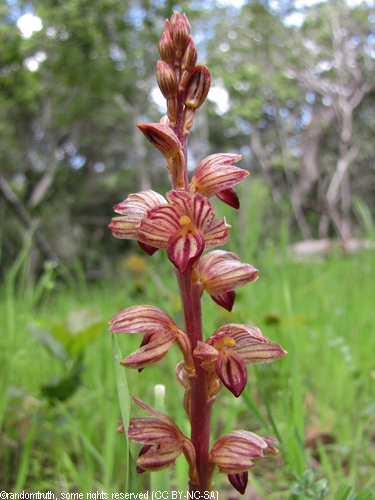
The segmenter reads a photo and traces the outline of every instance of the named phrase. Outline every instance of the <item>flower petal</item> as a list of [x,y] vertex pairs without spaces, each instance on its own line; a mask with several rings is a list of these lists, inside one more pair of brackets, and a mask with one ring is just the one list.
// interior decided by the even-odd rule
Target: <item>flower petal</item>
[[172,442],[180,437],[177,430],[168,423],[165,422],[156,418],[145,417],[143,418],[135,418],[130,420],[130,424],[128,432],[131,440],[138,443],[153,444],[157,442],[161,439],[165,441]]
[[230,324],[224,325],[216,330],[213,335],[212,339],[216,340],[216,336],[228,335],[234,339],[237,345],[235,350],[237,351],[243,347],[247,346],[249,342],[254,341],[254,342],[259,341],[265,343],[268,339],[262,333],[258,328],[243,324],[230,323]]
[[141,347],[121,361],[120,364],[129,368],[142,369],[148,366],[151,366],[164,360],[168,351],[172,346],[176,339],[176,332],[172,332],[164,335],[149,343]]
[[196,170],[193,176],[191,183],[189,187],[192,192],[197,191],[205,197],[209,197],[233,186],[243,181],[243,180],[249,173],[244,170],[230,164],[235,163],[241,159],[241,155],[231,154],[213,154],[201,161]]
[[[140,457],[146,453],[151,449],[153,445],[144,445],[140,451],[138,456]],[[140,474],[146,472],[146,469],[144,469],[137,465],[136,470],[137,473]]]
[[264,455],[277,455],[279,452],[279,450],[272,444],[277,441],[276,440],[268,437],[263,437],[263,439],[267,444],[267,448],[263,450]]
[[214,211],[209,201],[199,194],[192,195],[183,191],[171,191],[166,194],[167,199],[175,206],[177,211],[180,213],[180,217],[184,215],[188,216],[197,228],[202,234],[205,234],[206,229],[211,226],[215,215]]
[[235,292],[234,291],[230,291],[219,295],[211,295],[211,298],[219,305],[228,311],[231,312],[233,307],[236,296]]
[[178,155],[181,150],[181,144],[177,136],[170,127],[164,125],[159,123],[141,123],[136,126],[142,131],[145,136],[163,155],[166,159],[173,158]]
[[206,249],[214,248],[214,247],[223,245],[229,241],[229,229],[232,227],[226,223],[225,217],[221,218],[213,221],[209,228],[204,232],[205,244]]
[[138,238],[141,242],[163,250],[167,248],[168,241],[171,236],[181,229],[179,221],[182,215],[180,210],[172,204],[171,204],[151,210],[148,214],[148,217],[142,220],[138,228]]
[[184,229],[182,229],[169,238],[167,249],[167,253],[169,258],[182,275],[185,273],[189,265],[193,264],[201,255],[204,249],[205,242],[203,237],[197,229],[186,233]]
[[108,226],[109,229],[111,229],[114,236],[121,239],[137,239],[138,234],[137,231],[137,227],[140,223],[139,217],[135,216],[128,217],[116,217],[112,218],[111,222]]
[[150,256],[151,256],[159,249],[157,248],[142,242],[138,241],[139,247]]
[[136,216],[140,219],[147,216],[147,212],[156,207],[166,205],[167,201],[163,196],[156,192],[152,190],[146,190],[134,194],[130,194],[127,199],[120,203],[114,206],[114,210],[122,215],[127,216]]
[[235,430],[228,433],[217,440],[214,444],[210,452],[210,462],[219,466],[219,472],[230,474],[242,472],[248,470],[255,466],[251,459],[259,458],[264,456],[264,450],[268,447],[264,439],[251,432],[239,430]]
[[196,347],[193,352],[194,357],[198,358],[202,360],[201,366],[207,371],[211,372],[215,370],[215,364],[219,357],[219,354],[217,349],[205,342],[198,341]]
[[130,194],[127,199],[119,204],[114,206],[115,211],[125,217],[114,217],[108,227],[113,231],[114,236],[123,239],[137,239],[138,237],[137,228],[145,217],[146,218],[149,211],[156,207],[162,206],[167,204],[167,200],[161,195],[151,190],[147,190],[134,194]]
[[233,393],[235,397],[239,397],[246,385],[247,379],[247,373],[245,364],[241,357],[232,349],[228,349],[225,355],[219,350],[219,357],[216,362],[215,368],[218,376],[223,383],[225,387]]
[[242,495],[245,493],[248,481],[248,473],[249,472],[245,471],[240,473],[228,474],[228,479],[229,481],[236,490]]
[[175,463],[176,458],[182,453],[183,449],[183,442],[176,442],[170,446],[160,447],[154,446],[140,457],[136,460],[137,465],[143,469],[151,471],[157,471],[162,470],[171,466]]
[[[224,330],[226,334],[231,336],[236,342],[235,352],[239,354],[246,364],[258,364],[271,362],[281,358],[288,353],[277,343],[268,339],[266,336],[264,336],[258,328],[247,326],[249,325],[232,324],[225,326],[230,327],[230,334],[228,330]],[[221,330],[220,327],[215,333]]]
[[238,196],[236,192],[231,188],[229,188],[224,190],[217,193],[216,194],[217,197],[222,201],[233,208],[234,208],[238,210],[240,208],[240,204]]
[[249,283],[255,282],[258,278],[259,271],[249,264],[241,263],[237,255],[231,252],[227,252],[222,250],[215,250],[210,252],[200,259],[197,270],[199,278],[203,285],[205,290],[211,295],[216,296],[232,291]]
[[111,325],[109,331],[113,333],[123,332],[124,333],[131,333],[164,334],[174,332],[178,333],[179,329],[170,316],[160,309],[156,307],[148,305],[139,305],[130,307],[122,311],[108,321]]
[[174,422],[173,420],[163,413],[156,410],[137,398],[131,395],[131,399],[140,407],[147,412],[152,415],[156,418],[168,424],[173,428],[174,428],[174,432],[176,432],[183,437],[182,433],[178,427]]

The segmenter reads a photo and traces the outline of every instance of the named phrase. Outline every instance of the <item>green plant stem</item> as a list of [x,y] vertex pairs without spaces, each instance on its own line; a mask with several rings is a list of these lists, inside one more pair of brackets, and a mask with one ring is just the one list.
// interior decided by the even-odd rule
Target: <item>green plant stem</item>
[[[194,359],[196,375],[190,377],[191,391],[191,439],[195,448],[197,468],[199,476],[199,484],[189,483],[190,491],[198,491],[202,493],[209,490],[208,478],[209,476],[209,469],[208,464],[210,429],[211,411],[213,400],[207,401],[206,392],[206,372],[202,369],[198,360]],[[191,341],[192,349],[194,351],[198,341],[203,341],[200,293],[200,287],[196,284],[191,284],[191,265],[183,275],[177,273],[184,316],[186,332]]]

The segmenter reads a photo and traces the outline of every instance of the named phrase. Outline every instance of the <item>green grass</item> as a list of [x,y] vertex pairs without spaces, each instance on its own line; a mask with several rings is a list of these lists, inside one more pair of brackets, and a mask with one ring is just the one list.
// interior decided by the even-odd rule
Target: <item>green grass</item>
[[[253,259],[240,255],[260,270],[260,280],[238,291],[236,303],[232,314],[219,308],[206,294],[203,298],[204,331],[208,336],[224,323],[239,322],[258,326],[270,339],[278,341],[290,354],[275,363],[249,368],[246,396],[235,400],[229,391],[221,390],[213,409],[212,438],[216,438],[233,428],[241,428],[280,438],[280,456],[258,460],[250,481],[265,498],[277,499],[290,498],[288,484],[307,469],[313,469],[316,479],[327,478],[331,492],[327,498],[332,500],[337,487],[345,481],[353,485],[354,493],[365,487],[374,488],[375,444],[374,440],[375,408],[375,307],[374,252],[351,256],[333,255],[326,260],[297,263],[281,255],[271,245]],[[164,309],[182,327],[182,316],[176,282],[164,254],[158,252],[151,258],[144,257],[146,266],[143,271],[120,266],[115,281],[74,286],[57,280],[54,289],[50,291],[51,275],[44,277],[43,285],[28,285],[27,241],[23,253],[8,274],[7,282],[0,291],[0,421],[2,425],[0,453],[0,486],[7,491],[89,492],[98,490],[110,493],[125,491],[126,461],[126,436],[116,434],[116,420],[121,420],[112,360],[111,338],[105,321],[124,308],[136,304],[152,304]],[[29,333],[28,324],[42,324],[44,318],[62,322],[70,311],[91,305],[103,319],[102,335],[87,347],[84,354],[85,370],[79,390],[67,401],[50,406],[41,396],[41,386],[63,372],[63,366]],[[165,362],[141,371],[126,371],[130,392],[152,406],[154,399],[154,384],[166,385],[166,411],[185,433],[189,434],[189,422],[182,408],[183,390],[175,381],[174,368],[181,358],[178,348],[172,348]],[[123,357],[139,347],[141,335],[117,334]],[[179,491],[186,490],[186,465],[179,458],[170,480]],[[229,490],[225,476],[216,475],[214,489],[220,489],[222,500]],[[138,478],[141,492],[149,487],[149,476],[145,473]],[[132,404],[133,415],[141,415],[141,411]],[[140,447],[131,447],[133,457]]]

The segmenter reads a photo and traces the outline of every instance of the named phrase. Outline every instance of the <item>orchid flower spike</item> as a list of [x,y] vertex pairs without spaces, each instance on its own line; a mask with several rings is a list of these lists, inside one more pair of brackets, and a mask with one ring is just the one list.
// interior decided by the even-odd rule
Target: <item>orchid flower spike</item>
[[[150,414],[148,418],[131,418],[127,437],[143,445],[137,460],[137,472],[156,471],[172,466],[179,455],[184,454],[189,466],[189,490],[193,498],[201,498],[212,489],[212,475],[217,465],[239,493],[244,494],[248,479],[248,470],[254,466],[253,460],[277,452],[272,439],[258,436],[248,431],[231,431],[217,440],[210,451],[210,423],[212,406],[220,389],[224,386],[237,398],[243,392],[247,382],[247,364],[267,363],[282,357],[287,353],[278,343],[271,341],[257,328],[242,324],[232,323],[219,327],[211,337],[204,340],[201,305],[202,296],[205,290],[217,304],[231,312],[235,299],[235,290],[258,280],[258,270],[249,264],[241,262],[237,254],[215,248],[228,243],[230,226],[224,217],[217,218],[209,199],[214,196],[237,210],[240,206],[239,199],[233,188],[250,174],[234,165],[241,159],[241,155],[234,153],[213,154],[201,160],[189,182],[187,164],[188,140],[196,112],[203,104],[209,92],[211,81],[209,70],[203,64],[197,64],[198,54],[186,15],[175,12],[165,24],[158,46],[161,58],[156,67],[156,81],[166,101],[167,113],[156,123],[141,123],[137,126],[149,143],[163,155],[172,187],[164,196],[150,189],[131,194],[113,208],[119,215],[113,218],[109,226],[116,238],[136,240],[141,248],[150,256],[158,250],[165,250],[178,280],[184,324],[181,328],[167,313],[152,305],[138,305],[126,308],[111,318],[109,330],[113,333],[144,334],[139,348],[120,362],[125,367],[141,370],[164,360],[172,347],[177,345],[183,357],[176,369],[176,378],[185,391],[183,405],[191,425],[191,438],[186,437],[170,418],[136,398],[132,398],[137,405]],[[125,432],[124,425],[120,425],[118,432]]]

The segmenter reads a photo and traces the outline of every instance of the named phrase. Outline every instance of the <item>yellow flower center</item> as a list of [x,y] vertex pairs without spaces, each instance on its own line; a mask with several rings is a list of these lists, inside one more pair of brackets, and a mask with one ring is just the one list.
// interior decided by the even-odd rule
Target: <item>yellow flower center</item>
[[226,335],[214,343],[214,347],[218,350],[220,350],[225,355],[228,348],[233,348],[237,345],[234,339],[227,335]]
[[188,216],[184,215],[179,219],[179,222],[181,226],[183,229],[183,233],[186,234],[194,234],[194,225],[190,218]]

